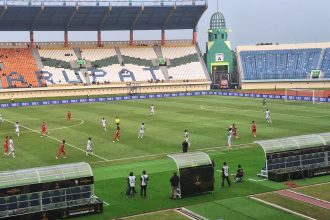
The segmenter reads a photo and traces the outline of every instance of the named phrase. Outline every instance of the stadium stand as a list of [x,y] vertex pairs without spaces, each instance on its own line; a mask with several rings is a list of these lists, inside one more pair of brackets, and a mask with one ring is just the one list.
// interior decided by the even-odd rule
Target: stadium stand
[[6,48],[0,48],[0,72],[2,84],[2,88],[36,87],[40,86],[38,81],[36,77],[36,72],[41,71],[37,66],[31,51],[31,49],[23,48],[12,49]]
[[317,69],[317,66],[320,59],[321,52],[321,48],[312,48],[308,49],[302,49],[280,50],[273,50],[251,51],[243,51],[240,53],[243,71],[243,80],[260,80],[279,79],[277,80],[286,79],[308,79],[312,69]]
[[164,58],[169,59],[170,64],[168,66],[168,73],[171,78],[175,80],[200,79],[206,80],[206,76],[201,63],[200,63],[196,49],[194,46],[187,46],[185,47],[163,47],[162,50]]
[[320,68],[324,75],[324,78],[330,78],[330,48],[326,48],[323,52],[322,63],[321,61],[321,66]]

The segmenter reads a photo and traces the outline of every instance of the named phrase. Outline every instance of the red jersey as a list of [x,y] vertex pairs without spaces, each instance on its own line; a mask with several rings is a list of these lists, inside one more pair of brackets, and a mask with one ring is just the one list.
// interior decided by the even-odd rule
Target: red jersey
[[59,151],[63,152],[64,150],[64,146],[63,142],[60,146]]
[[255,122],[253,125],[252,123],[252,131],[254,131],[254,133],[257,129]]
[[235,127],[231,128],[233,129],[233,133],[235,137],[237,133],[237,128]]
[[68,112],[67,115],[67,119],[70,119],[71,117],[71,112]]
[[8,150],[8,139],[4,139],[4,144],[3,142],[4,145],[5,150],[7,148]]
[[42,131],[45,132],[46,132],[47,128],[45,123],[43,123],[42,126]]

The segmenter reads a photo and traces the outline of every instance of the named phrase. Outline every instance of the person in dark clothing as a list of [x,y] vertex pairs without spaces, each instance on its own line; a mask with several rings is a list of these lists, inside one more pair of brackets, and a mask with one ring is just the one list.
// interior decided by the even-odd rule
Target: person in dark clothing
[[188,148],[189,144],[185,139],[184,142],[182,144],[182,149],[183,153],[184,153],[188,152]]
[[179,185],[180,179],[176,172],[175,171],[172,177],[171,176],[170,182],[172,190],[171,191],[171,199],[176,199],[177,197],[177,189]]
[[242,182],[244,174],[243,167],[242,169],[241,165],[238,165],[237,173],[236,174],[235,178],[235,182]]
[[231,185],[229,178],[229,167],[226,163],[225,161],[222,168],[222,181],[221,188],[225,187],[224,186],[224,181],[226,180],[229,186]]

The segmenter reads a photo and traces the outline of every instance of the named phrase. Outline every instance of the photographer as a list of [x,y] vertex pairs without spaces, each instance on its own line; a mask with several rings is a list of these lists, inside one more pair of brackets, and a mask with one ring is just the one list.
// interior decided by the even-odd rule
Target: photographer
[[128,186],[127,195],[131,195],[134,196],[135,192],[136,194],[135,186],[136,178],[133,174],[133,172],[130,172],[130,173],[127,179],[128,181]]
[[179,185],[180,179],[176,172],[174,172],[174,173],[170,180],[171,186],[171,199],[176,199],[177,197],[177,189]]
[[140,194],[142,198],[142,196],[146,197],[146,194],[147,186],[149,178],[147,174],[146,175],[146,171],[143,171],[141,177],[140,176],[141,183],[141,187]]

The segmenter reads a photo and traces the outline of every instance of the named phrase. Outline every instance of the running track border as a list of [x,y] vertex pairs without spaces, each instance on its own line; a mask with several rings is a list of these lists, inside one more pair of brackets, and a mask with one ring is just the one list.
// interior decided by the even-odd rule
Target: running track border
[[[70,99],[58,100],[35,101],[27,102],[8,103],[4,103],[0,104],[0,109],[5,108],[36,106],[54,105],[63,104],[93,103],[98,102],[120,101],[125,100],[134,100],[156,98],[184,97],[191,96],[204,96],[208,95],[221,96],[237,97],[256,98],[264,98],[271,99],[286,100],[286,96],[284,95],[265,94],[249,93],[233,92],[211,91],[195,91],[193,92],[166,93],[158,94],[132,95],[126,96],[113,96],[109,97],[89,98]],[[288,96],[287,99],[290,100],[303,101],[312,102],[313,97],[303,96]],[[314,100],[317,102],[323,102],[330,103],[330,97],[328,98],[315,97]]]

